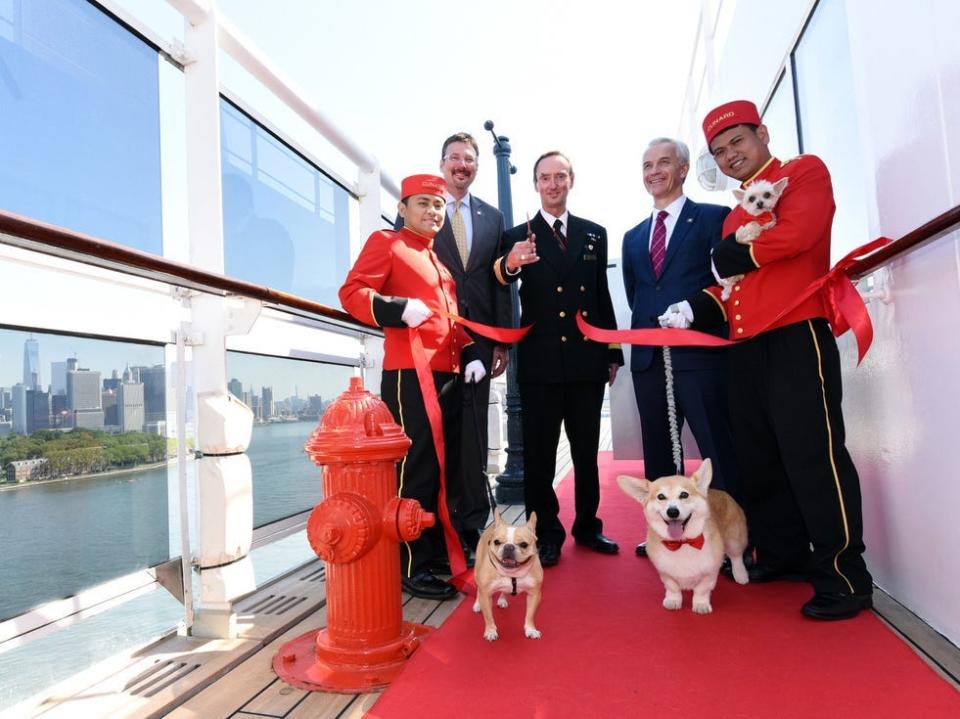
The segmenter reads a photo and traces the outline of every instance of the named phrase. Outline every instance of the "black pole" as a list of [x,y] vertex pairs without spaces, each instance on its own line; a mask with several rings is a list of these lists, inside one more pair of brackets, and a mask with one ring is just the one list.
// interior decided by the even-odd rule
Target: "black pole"
[[[507,419],[507,461],[505,471],[498,476],[495,494],[497,502],[503,504],[517,504],[524,500],[523,446],[520,401],[517,379],[517,351],[515,343],[510,349],[507,376],[506,411]],[[516,173],[516,167],[510,164],[511,148],[507,137],[493,133],[494,122],[488,120],[483,127],[493,135],[494,141],[493,153],[496,158],[498,182],[498,203],[507,227],[513,227],[512,197],[510,175]],[[520,312],[517,282],[511,283],[512,327],[518,327],[520,323]]]

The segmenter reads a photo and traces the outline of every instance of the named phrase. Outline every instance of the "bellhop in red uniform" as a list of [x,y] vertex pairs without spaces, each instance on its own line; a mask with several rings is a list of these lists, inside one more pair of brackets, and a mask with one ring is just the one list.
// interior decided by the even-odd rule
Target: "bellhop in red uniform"
[[718,286],[689,298],[695,330],[727,320],[733,345],[729,355],[729,388],[730,417],[743,483],[746,511],[752,539],[757,548],[758,564],[750,573],[755,582],[801,572],[813,585],[816,595],[801,608],[805,615],[819,619],[845,619],[872,605],[872,580],[863,560],[861,497],[857,472],[844,443],[839,355],[820,294],[813,295],[783,317],[770,322],[813,281],[825,275],[829,269],[831,228],[835,207],[829,171],[820,159],[809,154],[783,162],[769,155],[769,134],[752,102],[736,101],[720,106],[707,115],[702,128],[721,172],[740,180],[744,189],[760,178],[773,182],[785,177],[790,180],[777,205],[777,223],[748,245],[736,242],[735,230],[752,218],[740,207],[734,207],[723,224],[724,239],[713,249],[712,260],[719,277],[743,276],[724,303]]
[[[384,329],[385,353],[380,395],[413,443],[407,456],[398,469],[398,496],[418,500],[427,511],[437,512],[439,486],[439,463],[411,351],[408,327],[417,327],[429,362],[443,419],[446,474],[459,473],[461,387],[459,383],[460,363],[474,361],[472,340],[460,325],[436,311],[458,313],[454,279],[433,251],[433,238],[445,220],[444,178],[431,175],[415,175],[402,180],[399,211],[405,222],[403,229],[375,231],[368,239],[338,294],[342,305],[355,319]],[[415,541],[401,545],[402,581],[406,592],[426,598],[447,599],[456,596],[456,589],[430,572],[430,564],[446,556],[441,527],[434,526]]]

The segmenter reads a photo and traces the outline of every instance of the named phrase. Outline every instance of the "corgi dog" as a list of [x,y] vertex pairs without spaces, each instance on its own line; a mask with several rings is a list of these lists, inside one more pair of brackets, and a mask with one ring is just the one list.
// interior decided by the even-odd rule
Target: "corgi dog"
[[643,505],[647,526],[646,552],[666,588],[662,606],[672,611],[682,607],[682,590],[693,590],[692,610],[697,614],[712,613],[711,594],[716,585],[724,554],[730,558],[734,578],[740,585],[749,582],[743,556],[748,540],[745,515],[734,499],[727,492],[708,488],[712,478],[712,463],[705,458],[699,469],[690,476],[666,476],[653,481],[625,476],[618,477],[618,483],[623,491]]

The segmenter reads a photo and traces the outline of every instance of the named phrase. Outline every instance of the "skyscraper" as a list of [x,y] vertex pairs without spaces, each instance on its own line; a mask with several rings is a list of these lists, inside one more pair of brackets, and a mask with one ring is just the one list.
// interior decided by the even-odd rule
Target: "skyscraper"
[[41,378],[39,354],[39,342],[31,337],[24,342],[23,375],[23,384],[28,390],[40,389]]
[[85,369],[67,370],[66,380],[67,390],[67,405],[73,416],[73,426],[95,429],[104,429],[104,413],[102,407],[101,382],[101,372]]
[[51,368],[50,391],[52,395],[66,395],[66,383],[67,361],[61,362],[51,362]]
[[117,406],[120,426],[122,432],[143,432],[145,422],[144,401],[144,383],[122,382],[117,393]]
[[146,423],[166,421],[166,373],[164,364],[159,364],[151,367],[139,366],[129,368],[130,372],[129,381],[124,372],[124,381],[141,382],[143,386],[143,396],[145,419]]
[[275,415],[275,412],[272,388],[270,387],[262,387],[262,418],[266,420]]
[[228,384],[228,391],[234,396],[239,399],[243,400],[243,393],[242,384],[237,378],[232,378]]

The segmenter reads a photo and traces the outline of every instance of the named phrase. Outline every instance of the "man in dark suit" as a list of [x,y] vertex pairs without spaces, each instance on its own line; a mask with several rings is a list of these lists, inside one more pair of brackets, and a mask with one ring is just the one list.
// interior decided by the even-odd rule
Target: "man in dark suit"
[[[448,137],[442,145],[440,169],[447,183],[446,204],[447,219],[434,239],[434,251],[453,276],[457,290],[457,300],[461,316],[485,324],[509,328],[511,321],[511,300],[509,288],[500,284],[490,272],[491,265],[503,252],[504,220],[500,211],[469,192],[478,169],[478,143],[469,133],[461,132]],[[449,478],[448,502],[454,523],[466,550],[475,551],[481,530],[485,527],[490,511],[485,470],[488,444],[487,422],[490,380],[506,371],[509,348],[474,334],[477,353],[487,372],[483,377],[464,376],[461,446],[462,469],[459,476]]]
[[542,208],[529,225],[520,225],[506,232],[508,252],[493,266],[496,277],[504,285],[519,278],[523,325],[534,325],[518,346],[518,380],[520,388],[524,450],[524,491],[527,516],[536,511],[540,558],[544,567],[557,564],[566,533],[558,518],[559,504],[553,485],[561,425],[565,426],[574,467],[575,495],[575,518],[571,531],[577,544],[608,555],[618,552],[618,545],[602,534],[602,521],[596,516],[599,503],[598,451],[604,383],[612,384],[624,357],[619,347],[591,342],[578,331],[575,318],[578,314],[596,326],[612,329],[617,327],[607,281],[607,235],[603,226],[572,215],[566,209],[567,196],[575,181],[571,163],[561,152],[554,151],[543,154],[534,165],[534,185],[541,198]]
[[[689,150],[684,143],[666,137],[652,140],[642,158],[643,184],[653,199],[653,213],[624,235],[622,253],[622,268],[627,301],[632,311],[631,328],[658,328],[657,318],[671,305],[715,283],[710,267],[711,249],[720,242],[722,222],[730,210],[724,206],[697,203],[683,196],[683,183],[689,171]],[[703,457],[712,459],[714,471],[713,487],[726,490],[738,498],[739,491],[725,385],[727,352],[725,348],[672,348],[671,353],[678,434],[687,420]],[[645,472],[648,479],[676,474],[668,416],[663,348],[637,345],[631,349],[631,371],[640,418]],[[638,556],[647,556],[644,543],[636,547]],[[719,336],[725,336],[725,325],[712,331]]]

